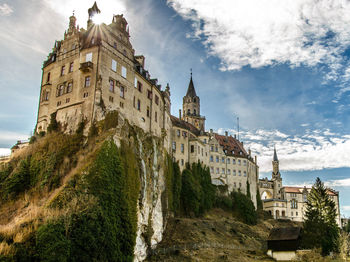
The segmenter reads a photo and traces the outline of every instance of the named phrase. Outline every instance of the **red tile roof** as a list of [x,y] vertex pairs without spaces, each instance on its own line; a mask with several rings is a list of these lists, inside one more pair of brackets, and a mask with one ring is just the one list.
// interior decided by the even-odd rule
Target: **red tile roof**
[[231,136],[227,136],[220,135],[215,133],[214,135],[216,139],[217,139],[219,143],[227,153],[225,154],[230,155],[240,155],[245,157],[249,156],[248,155],[241,142]]
[[170,117],[173,125],[181,128],[186,129],[191,132],[197,136],[201,133],[200,132],[196,127],[191,124],[176,117],[171,115]]
[[[305,187],[291,187],[285,186],[287,187],[283,187],[285,192],[288,193],[302,193],[304,188]],[[331,196],[338,196],[338,192],[328,188],[327,190],[327,194]],[[312,189],[308,187],[309,188],[306,188],[308,191]]]

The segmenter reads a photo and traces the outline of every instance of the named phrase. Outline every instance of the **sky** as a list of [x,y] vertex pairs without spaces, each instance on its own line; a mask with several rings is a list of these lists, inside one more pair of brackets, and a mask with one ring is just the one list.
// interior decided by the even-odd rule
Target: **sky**
[[[222,134],[227,130],[232,135],[238,135],[237,117],[239,117],[239,137],[258,159],[261,177],[271,177],[273,147],[277,149],[284,185],[312,185],[318,175],[328,186],[340,191],[341,215],[350,218],[350,43],[350,2],[345,0],[223,0],[219,1],[209,0],[98,0],[102,21],[109,24],[114,14],[124,14],[129,24],[131,39],[136,54],[145,54],[147,70],[164,86],[169,83],[171,90],[172,114],[177,116],[189,82],[191,67],[196,91],[201,100],[201,114],[206,117],[206,129],[211,128]],[[74,10],[79,26],[86,28],[87,10],[94,2],[90,0],[0,0],[0,155],[7,155],[11,146],[18,140],[27,139],[34,130],[37,114],[42,64],[53,47],[55,40],[61,40]]]

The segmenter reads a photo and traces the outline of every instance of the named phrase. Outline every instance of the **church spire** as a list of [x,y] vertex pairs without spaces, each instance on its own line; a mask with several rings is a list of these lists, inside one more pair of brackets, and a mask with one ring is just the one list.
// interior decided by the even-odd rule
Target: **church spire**
[[274,152],[273,161],[278,161],[278,159],[276,151],[276,147],[274,147]]
[[192,98],[197,96],[196,93],[193,82],[192,77],[192,68],[191,70],[191,74],[190,81],[186,95],[186,96],[191,97],[192,97]]

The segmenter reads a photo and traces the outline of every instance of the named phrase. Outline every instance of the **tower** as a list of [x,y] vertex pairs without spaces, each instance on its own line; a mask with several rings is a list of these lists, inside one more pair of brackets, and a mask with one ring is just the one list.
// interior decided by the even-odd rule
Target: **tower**
[[276,148],[274,148],[274,154],[272,164],[273,168],[272,175],[272,180],[274,184],[273,197],[273,198],[277,198],[279,199],[281,198],[281,194],[282,180],[281,175],[279,171],[279,161],[277,155]]
[[195,127],[201,131],[205,131],[205,117],[200,115],[200,99],[196,94],[196,93],[193,82],[192,75],[192,69],[191,71],[191,76],[189,84],[186,95],[183,98],[183,115],[182,120],[183,120],[195,126]]

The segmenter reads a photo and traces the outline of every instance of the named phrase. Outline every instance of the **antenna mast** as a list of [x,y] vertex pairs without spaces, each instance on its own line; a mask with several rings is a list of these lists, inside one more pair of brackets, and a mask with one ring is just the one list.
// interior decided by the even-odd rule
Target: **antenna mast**
[[237,117],[237,130],[238,136],[237,137],[239,142],[239,117]]

